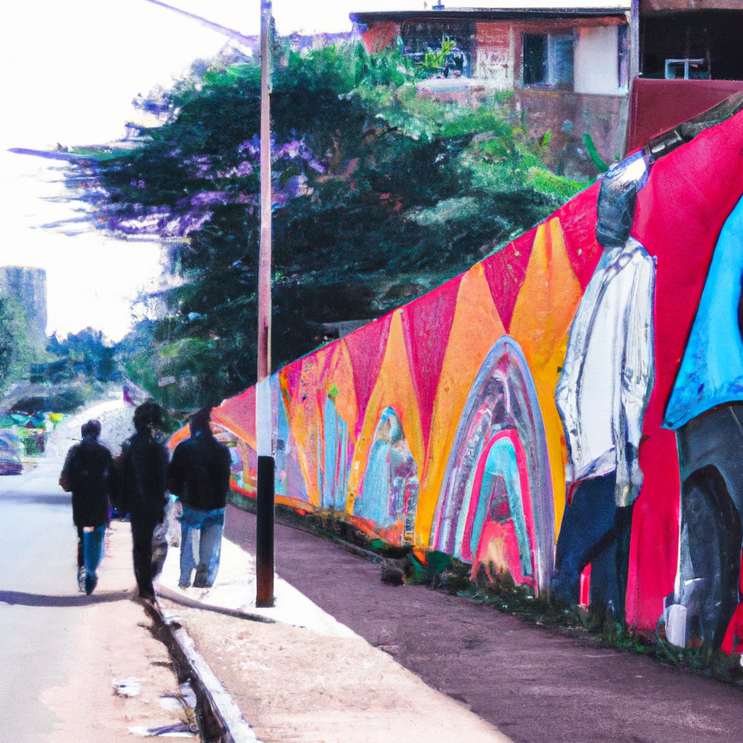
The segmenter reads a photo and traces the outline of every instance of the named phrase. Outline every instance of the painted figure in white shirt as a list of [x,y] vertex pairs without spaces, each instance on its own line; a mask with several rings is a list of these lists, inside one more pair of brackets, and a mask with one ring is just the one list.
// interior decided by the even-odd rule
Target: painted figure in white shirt
[[608,172],[602,184],[598,205],[597,239],[605,248],[575,316],[571,329],[563,370],[556,391],[556,401],[563,423],[568,453],[566,472],[568,499],[557,544],[556,567],[551,587],[557,599],[577,605],[581,571],[591,563],[591,605],[597,613],[611,612],[623,622],[632,510],[643,480],[637,459],[644,413],[653,382],[653,310],[655,263],[641,244],[629,236],[637,193],[646,183],[650,164],[643,153],[635,154]]

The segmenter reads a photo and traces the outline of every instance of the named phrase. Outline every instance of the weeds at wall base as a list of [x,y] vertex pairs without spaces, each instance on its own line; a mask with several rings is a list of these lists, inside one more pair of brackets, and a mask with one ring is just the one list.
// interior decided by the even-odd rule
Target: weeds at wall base
[[681,670],[713,678],[743,689],[743,669],[740,655],[729,656],[709,643],[700,643],[698,647],[679,648],[667,642],[661,621],[656,635],[630,630],[611,615],[602,615],[583,607],[566,607],[533,594],[530,588],[516,585],[507,573],[493,583],[482,568],[474,581],[470,579],[470,566],[453,559],[449,574],[442,574],[432,587],[494,606],[497,610],[512,614],[572,637],[578,637],[596,642],[605,647],[650,657],[660,662],[673,665]]
[[[436,561],[440,570],[422,570],[410,547],[396,547],[370,537],[349,523],[326,514],[317,513],[302,515],[287,506],[276,505],[277,522],[334,542],[360,556],[382,564],[383,572],[397,567],[402,578],[400,582],[410,585],[426,585],[433,589],[486,604],[501,612],[511,614],[569,637],[593,641],[604,647],[645,656],[688,672],[715,679],[743,690],[743,668],[740,655],[729,656],[707,643],[700,643],[698,647],[679,648],[667,642],[662,620],[655,634],[632,631],[615,620],[613,615],[601,615],[584,607],[568,607],[549,600],[547,596],[536,596],[530,587],[516,585],[508,574],[502,574],[493,582],[482,567],[473,581],[470,565],[448,555],[445,563]],[[255,513],[255,500],[232,491],[228,500],[242,510]]]

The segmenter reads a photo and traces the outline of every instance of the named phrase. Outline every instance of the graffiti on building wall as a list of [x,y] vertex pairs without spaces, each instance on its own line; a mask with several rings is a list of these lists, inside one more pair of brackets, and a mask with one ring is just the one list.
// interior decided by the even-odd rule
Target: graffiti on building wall
[[[277,500],[303,512],[324,511],[392,544],[445,551],[495,580],[506,574],[525,589],[576,605],[581,589],[594,609],[625,618],[635,629],[653,631],[662,617],[669,639],[681,646],[697,637],[734,652],[742,641],[741,558],[743,511],[743,299],[743,115],[728,112],[678,136],[687,145],[637,153],[558,210],[551,218],[429,294],[285,367],[272,377]],[[241,464],[237,483],[250,492],[255,462],[255,393],[253,388],[215,408],[213,419],[240,439]]]
[[514,30],[508,25],[477,23],[476,27],[477,45],[476,52],[475,77],[482,79],[489,80],[497,90],[512,90],[514,86]]
[[488,354],[475,380],[461,415],[457,436],[451,451],[434,521],[431,546],[472,563],[475,575],[481,563],[485,568],[509,573],[517,584],[526,584],[538,589],[546,589],[551,574],[554,533],[553,499],[546,442],[536,390],[527,364],[517,343],[505,334]]
[[482,49],[478,49],[476,56],[476,75],[478,78],[488,80],[492,82],[497,90],[512,90],[514,85],[513,65],[508,51]]

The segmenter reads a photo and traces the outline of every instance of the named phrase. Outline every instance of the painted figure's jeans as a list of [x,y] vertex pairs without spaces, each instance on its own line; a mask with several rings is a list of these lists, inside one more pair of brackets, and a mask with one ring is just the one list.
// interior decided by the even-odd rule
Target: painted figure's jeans
[[191,575],[195,568],[196,572],[193,584],[196,587],[209,587],[214,584],[219,567],[222,535],[224,526],[225,508],[203,511],[183,504],[180,517],[181,527],[180,577],[178,586],[185,587],[191,585]]
[[632,506],[617,508],[615,501],[616,473],[581,481],[573,496],[572,504],[566,506],[557,545],[555,569],[551,585],[554,598],[571,605],[579,604],[580,573],[590,562],[592,566],[590,589],[590,605],[600,615],[612,610],[618,622],[624,621],[625,600],[631,529]]

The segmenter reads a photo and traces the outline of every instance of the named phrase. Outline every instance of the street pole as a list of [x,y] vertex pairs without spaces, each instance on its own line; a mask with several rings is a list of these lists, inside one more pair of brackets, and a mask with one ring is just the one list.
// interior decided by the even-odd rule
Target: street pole
[[640,76],[641,68],[640,41],[640,14],[639,12],[640,0],[631,0],[629,32],[630,36],[629,43],[630,60],[629,69],[629,87],[631,92],[632,83],[636,78]]
[[270,110],[272,30],[272,0],[261,0],[261,34],[260,47],[261,81],[260,148],[260,210],[261,216],[258,291],[258,368],[256,392],[256,437],[258,461],[257,480],[256,559],[256,607],[269,607],[274,605],[274,460],[272,446],[272,417],[270,384],[271,362],[271,290],[272,214]]

